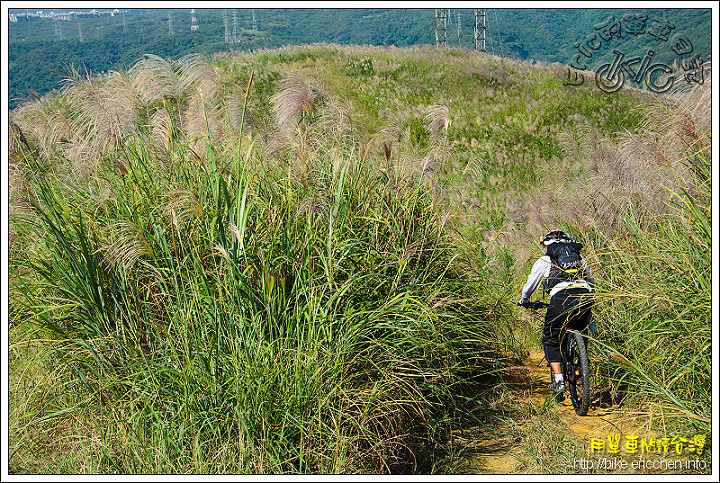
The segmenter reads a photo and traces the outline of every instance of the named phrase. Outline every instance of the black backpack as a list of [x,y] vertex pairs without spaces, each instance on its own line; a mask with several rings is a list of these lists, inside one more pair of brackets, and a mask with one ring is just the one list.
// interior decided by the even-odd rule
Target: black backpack
[[563,281],[572,281],[585,278],[585,271],[580,252],[584,245],[573,241],[567,242],[558,242],[550,244],[547,249],[547,253],[551,260],[551,266],[550,273],[545,283],[545,289],[549,292],[554,286]]

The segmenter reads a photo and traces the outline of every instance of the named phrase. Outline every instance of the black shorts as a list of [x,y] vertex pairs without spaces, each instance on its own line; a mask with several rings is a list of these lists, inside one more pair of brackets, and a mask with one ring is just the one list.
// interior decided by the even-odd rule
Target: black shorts
[[560,362],[560,334],[564,326],[579,331],[585,330],[591,320],[591,314],[592,300],[586,296],[592,292],[585,288],[569,288],[560,291],[550,298],[550,305],[546,311],[542,342],[548,363]]

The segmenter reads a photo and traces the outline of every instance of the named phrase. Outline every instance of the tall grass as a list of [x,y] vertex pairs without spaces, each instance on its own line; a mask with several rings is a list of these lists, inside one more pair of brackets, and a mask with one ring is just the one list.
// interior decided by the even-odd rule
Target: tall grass
[[[645,112],[646,132],[642,135],[627,135],[624,141],[624,155],[634,152],[641,166],[654,165],[655,169],[640,176],[650,186],[657,186],[645,198],[633,197],[634,202],[614,205],[619,214],[615,226],[573,227],[584,234],[593,255],[599,263],[600,292],[597,310],[602,329],[597,342],[611,359],[611,376],[627,387],[630,396],[649,411],[663,415],[655,421],[670,421],[676,426],[703,432],[710,432],[711,370],[711,205],[712,187],[709,80],[709,85],[698,86],[693,92],[669,99],[659,100]],[[618,192],[624,188],[632,192],[636,186],[616,186]]]
[[[526,354],[507,301],[514,301],[527,239],[561,219],[586,245],[605,297],[598,305],[602,343],[620,355],[612,376],[630,384],[639,397],[688,414],[701,429],[707,415],[702,386],[709,377],[704,353],[708,315],[709,141],[706,118],[681,115],[667,130],[650,116],[640,136],[637,94],[608,96],[583,88],[559,91],[563,71],[484,56],[428,50],[324,47],[231,57],[212,64],[198,55],[171,62],[148,55],[129,70],[96,77],[75,75],[61,93],[19,108],[14,117],[26,138],[16,155],[11,188],[11,365],[12,369],[11,464],[18,471],[121,472],[310,472],[333,473],[442,471],[447,430],[471,421],[471,410],[487,401],[488,374],[509,355],[521,359]],[[665,186],[645,174],[665,171]],[[642,154],[665,150],[661,159]],[[33,459],[47,450],[44,464]]]
[[631,391],[637,395],[649,397],[692,426],[705,431],[710,430],[711,346],[711,280],[710,189],[711,169],[708,157],[702,156],[696,167],[698,172],[707,177],[692,194],[687,188],[675,194],[668,214],[650,221],[636,213],[628,215],[624,221],[630,236],[599,252],[603,265],[604,291],[600,314],[606,328],[602,340],[621,369],[617,374],[632,385]]
[[[14,464],[22,468],[23,457],[38,447],[33,435],[43,430],[78,440],[64,447],[80,461],[73,469],[97,472],[266,473],[426,471],[438,462],[427,458],[437,442],[434,431],[476,398],[478,376],[491,370],[497,357],[490,310],[478,297],[478,285],[461,270],[463,258],[440,223],[425,185],[409,177],[401,184],[389,184],[387,175],[361,156],[362,148],[346,140],[312,151],[311,183],[300,182],[291,173],[304,146],[290,146],[285,155],[268,161],[249,146],[233,155],[225,154],[209,127],[204,137],[156,147],[150,138],[117,137],[117,145],[86,183],[62,184],[63,160],[55,159],[52,171],[29,176],[27,196],[33,214],[15,225],[32,224],[37,234],[32,256],[12,261],[17,275],[13,301],[16,325],[37,327],[31,337],[47,340],[45,356],[56,364],[55,384],[45,390],[58,396],[39,407],[29,404],[15,410],[12,429]],[[83,436],[59,423],[66,417],[82,422]],[[202,163],[187,151],[204,143]],[[30,345],[29,341],[14,345],[15,353]]]

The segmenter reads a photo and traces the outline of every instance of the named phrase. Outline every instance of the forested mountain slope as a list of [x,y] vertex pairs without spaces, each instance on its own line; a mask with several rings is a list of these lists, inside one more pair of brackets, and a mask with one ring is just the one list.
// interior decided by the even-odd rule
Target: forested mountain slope
[[[111,15],[70,17],[66,20],[22,16],[30,11],[11,9],[18,21],[9,23],[8,37],[9,53],[8,66],[10,107],[14,107],[32,91],[42,94],[59,87],[67,74],[69,65],[84,66],[91,71],[98,72],[130,66],[138,56],[147,53],[173,58],[196,52],[252,51],[258,49],[323,42],[357,45],[394,45],[399,47],[435,43],[435,12],[431,9],[259,9],[251,10],[196,9],[199,29],[190,31],[190,11],[186,9],[131,9]],[[711,60],[710,9],[488,9],[486,20],[486,48],[489,53],[514,59],[569,63],[577,52],[574,45],[596,32],[594,26],[610,17],[620,20],[626,15],[636,13],[647,16],[645,32],[651,30],[654,18],[665,19],[672,24],[671,35],[686,35],[693,42],[694,52],[702,55],[705,61]],[[656,61],[671,63],[674,57],[669,47],[650,35],[636,35],[626,31],[595,53],[591,68],[601,65],[603,56],[612,55],[612,48],[619,48],[629,54],[643,55],[650,48],[657,50]],[[450,9],[446,32],[447,46],[474,49],[474,11],[470,9]]]

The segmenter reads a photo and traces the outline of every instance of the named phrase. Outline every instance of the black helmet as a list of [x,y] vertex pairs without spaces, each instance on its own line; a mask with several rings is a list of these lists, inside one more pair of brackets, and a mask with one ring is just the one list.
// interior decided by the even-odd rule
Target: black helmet
[[572,243],[576,241],[561,230],[555,230],[548,233],[541,237],[540,242],[546,246],[555,243]]

